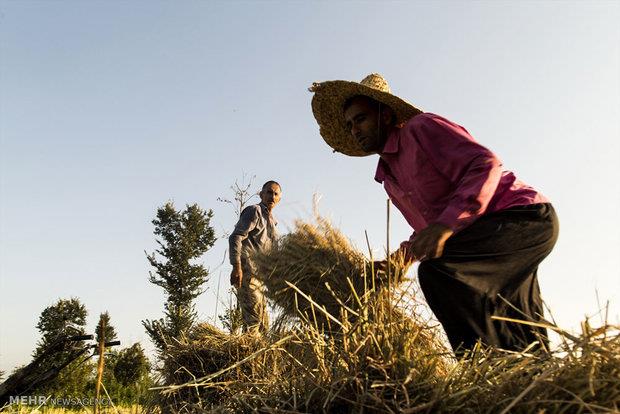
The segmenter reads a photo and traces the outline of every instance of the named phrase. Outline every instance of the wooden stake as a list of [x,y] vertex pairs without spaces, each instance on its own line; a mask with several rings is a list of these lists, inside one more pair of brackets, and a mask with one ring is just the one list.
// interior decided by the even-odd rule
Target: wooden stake
[[105,334],[106,323],[104,318],[101,321],[100,335],[100,339],[98,345],[99,357],[97,373],[96,390],[96,394],[93,409],[93,413],[96,414],[100,411],[98,406],[100,395],[100,390],[102,381],[102,377],[104,368],[104,358],[105,338]]
[[388,288],[391,293],[391,271],[390,248],[390,209],[391,201],[388,197],[386,205],[386,213],[387,217],[386,224],[386,235],[387,263]]
[[392,297],[392,289],[391,268],[390,245],[390,211],[391,201],[388,197],[386,204],[386,234],[387,264],[388,290],[388,309],[389,315],[390,333],[392,330],[392,305],[391,301]]

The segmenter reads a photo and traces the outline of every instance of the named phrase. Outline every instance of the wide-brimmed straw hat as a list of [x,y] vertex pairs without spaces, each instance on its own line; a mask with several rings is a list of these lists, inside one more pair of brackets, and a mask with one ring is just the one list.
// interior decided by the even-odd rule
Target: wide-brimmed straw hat
[[363,150],[359,143],[355,140],[346,126],[343,107],[345,102],[352,97],[358,95],[367,96],[390,107],[395,112],[397,125],[405,122],[422,111],[404,100],[392,94],[387,82],[380,74],[374,73],[364,78],[360,83],[356,82],[340,80],[328,81],[313,84],[309,89],[314,95],[312,101],[312,110],[320,128],[320,133],[326,143],[336,151],[351,156],[366,156],[372,154]]

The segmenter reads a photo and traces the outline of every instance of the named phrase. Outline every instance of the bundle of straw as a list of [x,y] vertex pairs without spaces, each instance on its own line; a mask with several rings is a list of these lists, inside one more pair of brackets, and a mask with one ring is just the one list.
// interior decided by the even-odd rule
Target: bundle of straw
[[[186,384],[182,387],[172,387],[165,393],[167,405],[174,408],[174,412],[186,410],[191,413],[194,408],[209,406],[227,401],[235,391],[235,385],[253,382],[273,371],[274,362],[270,360],[269,353],[262,351],[270,345],[265,338],[254,335],[231,335],[208,323],[204,322],[197,325],[186,340],[169,347],[164,361],[163,374],[166,384]],[[249,364],[239,363],[249,358],[252,359],[255,353],[264,354],[261,360],[268,365],[268,369],[263,369],[263,365],[255,363]],[[203,383],[202,387],[195,387],[190,384]]]
[[327,329],[340,317],[340,313],[360,306],[363,298],[382,288],[387,288],[389,282],[394,288],[402,282],[405,271],[401,263],[392,263],[392,273],[395,277],[374,271],[362,253],[355,249],[344,235],[336,229],[324,218],[317,216],[315,224],[301,221],[295,222],[294,230],[280,239],[270,250],[255,252],[253,259],[257,269],[257,277],[262,280],[267,289],[266,296],[281,308],[284,315],[291,317],[297,317]]

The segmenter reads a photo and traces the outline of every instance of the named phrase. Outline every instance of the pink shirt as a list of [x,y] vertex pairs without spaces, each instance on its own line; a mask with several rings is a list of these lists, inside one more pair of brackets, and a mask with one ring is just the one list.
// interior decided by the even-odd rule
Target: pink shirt
[[381,154],[374,180],[382,184],[393,203],[417,232],[434,223],[440,223],[448,226],[457,232],[470,224],[482,215],[515,206],[550,202],[547,198],[516,178],[512,172],[504,170],[498,157],[488,149],[476,142],[466,129],[440,116],[429,113],[423,113],[412,118],[400,128],[396,128],[389,136]]

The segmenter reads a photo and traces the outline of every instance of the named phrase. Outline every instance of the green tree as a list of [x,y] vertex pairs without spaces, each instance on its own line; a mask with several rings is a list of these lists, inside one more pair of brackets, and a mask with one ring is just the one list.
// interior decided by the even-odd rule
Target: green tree
[[[94,386],[97,396],[101,396],[101,388],[99,384],[100,378],[104,384],[106,380],[105,373],[110,371],[114,366],[117,353],[105,348],[105,343],[116,339],[116,332],[111,323],[109,314],[107,311],[101,314],[96,329],[96,352],[98,356],[98,362],[96,372],[96,378]],[[99,353],[103,351],[103,355]]]
[[87,315],[87,311],[84,305],[75,297],[70,299],[60,299],[54,304],[44,309],[40,315],[38,324],[36,326],[41,334],[41,338],[34,353],[35,358],[51,344],[59,338],[63,336],[84,335]]
[[135,344],[120,351],[116,360],[114,371],[114,375],[119,383],[126,387],[135,384],[142,376],[147,375],[149,368],[149,362],[144,353],[143,349],[139,343],[135,343]]
[[[104,342],[108,342],[117,339],[117,335],[115,329],[112,325],[110,319],[109,313],[107,311],[101,314],[100,313],[100,318],[98,324],[96,328],[96,342],[98,345],[102,337]],[[106,327],[102,330],[103,325]]]
[[[75,353],[76,348],[83,346],[79,343],[71,342],[65,342],[59,347],[55,346],[60,338],[76,335],[84,335],[87,313],[85,306],[76,298],[60,299],[55,303],[42,311],[36,326],[41,334],[41,338],[33,355],[36,358],[44,354],[47,349],[57,347],[57,351],[50,355],[43,358],[38,369],[42,372],[55,366]],[[65,367],[55,379],[47,382],[37,390],[48,395],[86,395],[87,391],[86,386],[93,373],[93,364],[78,359]]]
[[[84,360],[81,358],[66,366],[55,379],[44,384],[41,389],[42,394],[60,397],[71,396],[88,397],[92,396],[94,387],[93,385],[96,366],[92,360]],[[36,395],[36,391],[31,394]]]
[[155,271],[150,273],[149,281],[165,290],[167,296],[164,311],[165,317],[158,320],[146,320],[142,322],[152,341],[160,352],[164,352],[171,338],[179,338],[188,333],[197,317],[193,303],[194,299],[203,292],[203,285],[208,279],[208,271],[203,265],[194,262],[212,247],[216,239],[214,231],[210,224],[212,211],[205,212],[197,204],[189,205],[182,211],[177,211],[173,203],[169,202],[157,210],[156,218],[152,222],[155,227],[154,234],[159,237],[156,241],[159,246],[155,253],[147,254],[147,259]]
[[[129,407],[136,404],[141,405],[145,405],[151,397],[149,389],[156,384],[150,374],[150,365],[140,345],[137,343],[132,346],[118,351],[111,348],[106,348],[105,359],[105,368],[103,375],[102,382],[106,391],[102,391],[102,396],[109,395],[113,403],[117,406]],[[86,395],[91,397],[96,385],[96,379],[94,375],[91,375],[84,388],[88,390]],[[92,371],[96,371],[96,364],[93,363]]]
[[[143,351],[140,345],[137,343],[132,346],[118,351],[111,349],[106,352],[106,368],[103,373],[103,383],[109,396],[115,405],[130,406],[136,404],[145,404],[149,396],[149,388],[153,386],[154,382],[149,373],[150,364]],[[89,385],[93,390],[95,386],[95,379]]]

